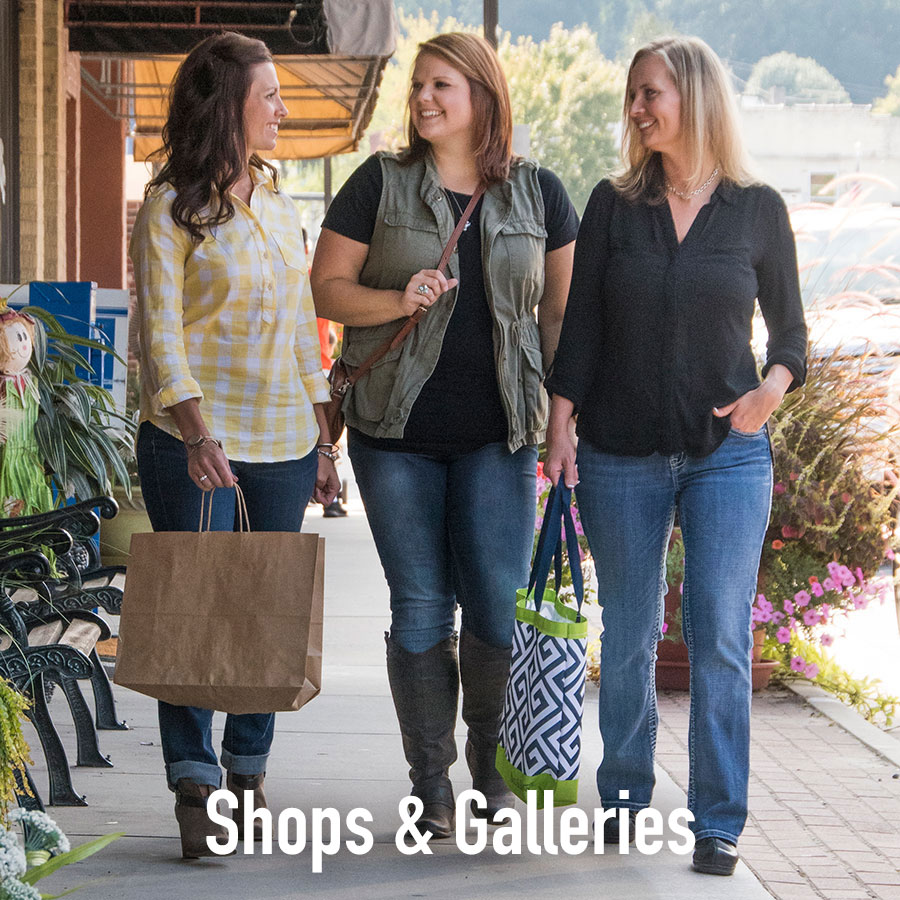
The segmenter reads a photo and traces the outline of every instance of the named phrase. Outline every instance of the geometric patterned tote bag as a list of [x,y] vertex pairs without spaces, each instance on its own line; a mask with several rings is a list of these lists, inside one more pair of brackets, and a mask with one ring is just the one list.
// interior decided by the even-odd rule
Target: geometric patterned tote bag
[[[576,803],[586,669],[587,621],[581,614],[583,587],[579,547],[571,510],[571,490],[562,485],[551,489],[527,589],[518,589],[510,671],[495,765],[511,791],[524,801],[528,790],[537,790],[538,808],[543,807],[544,791],[553,791],[554,807]],[[563,532],[570,566],[577,608],[567,606],[558,600],[561,578]],[[555,589],[546,588],[550,567],[555,560]]]

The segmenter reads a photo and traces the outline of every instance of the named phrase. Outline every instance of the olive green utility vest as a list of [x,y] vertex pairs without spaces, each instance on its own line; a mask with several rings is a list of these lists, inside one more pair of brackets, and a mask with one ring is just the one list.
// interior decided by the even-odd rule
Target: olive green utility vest
[[[481,218],[482,259],[487,300],[493,316],[493,344],[500,394],[508,424],[509,452],[543,441],[547,411],[540,342],[535,310],[544,290],[545,229],[543,200],[535,161],[521,160],[513,163],[507,182],[489,187],[484,196]],[[376,289],[404,290],[411,276],[423,268],[435,268],[454,227],[454,216],[430,155],[410,165],[400,167],[395,153],[379,153],[383,175],[382,195],[367,258],[359,279],[361,284]],[[455,288],[438,299],[400,347],[386,354],[351,390],[343,406],[348,425],[376,438],[401,438],[411,409],[438,360],[444,335],[458,295]],[[350,365],[359,365],[390,335],[395,334],[404,322],[403,318],[377,326],[344,328],[342,355]],[[449,262],[449,277],[459,278],[458,254],[455,250]]]

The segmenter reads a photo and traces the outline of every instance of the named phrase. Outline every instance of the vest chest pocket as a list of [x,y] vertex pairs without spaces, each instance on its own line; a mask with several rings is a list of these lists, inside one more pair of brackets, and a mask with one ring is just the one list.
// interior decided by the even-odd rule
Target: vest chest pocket
[[495,240],[491,255],[492,276],[496,284],[506,285],[506,295],[513,300],[516,315],[523,315],[530,312],[540,300],[544,290],[544,267],[547,234],[542,222],[538,222],[531,219],[517,219],[506,222]]
[[382,237],[383,244],[378,255],[382,278],[387,277],[396,289],[402,289],[413,274],[423,269],[434,268],[439,261],[442,249],[437,223],[434,219],[415,214],[392,211],[385,215]]

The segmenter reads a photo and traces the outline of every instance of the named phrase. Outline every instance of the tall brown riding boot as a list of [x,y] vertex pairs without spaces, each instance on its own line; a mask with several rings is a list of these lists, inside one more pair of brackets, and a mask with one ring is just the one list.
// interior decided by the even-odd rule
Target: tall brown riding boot
[[423,653],[411,653],[403,648],[386,634],[388,675],[392,694],[399,722],[405,756],[410,765],[412,795],[423,800],[424,808],[417,825],[420,831],[428,831],[436,838],[446,838],[452,835],[455,819],[455,803],[448,770],[457,757],[454,734],[457,712],[459,681],[455,634]]
[[[463,698],[462,705],[462,717],[469,728],[465,752],[473,783],[473,788],[484,794],[487,804],[485,809],[477,809],[474,803],[470,804],[472,814],[492,822],[497,811],[505,807],[514,807],[515,797],[508,789],[495,764],[499,733],[510,666],[510,648],[496,648],[485,643],[468,631],[463,629],[459,643],[459,664]],[[496,824],[506,823],[510,820],[505,817]]]
[[229,836],[224,826],[213,823],[206,811],[208,797],[216,789],[214,786],[197,784],[186,779],[181,779],[176,783],[175,798],[175,814],[180,831],[183,858],[188,859],[220,855],[213,852],[207,844],[207,837],[213,837],[224,843]]
[[[252,775],[242,775],[233,773],[229,770],[226,777],[226,787],[237,797],[237,806],[232,812],[233,819],[238,825],[242,838],[243,836],[245,790],[253,790],[252,805],[253,810],[264,808],[268,809],[264,789],[265,772]],[[254,841],[261,841],[263,837],[263,823],[258,819],[254,819]]]

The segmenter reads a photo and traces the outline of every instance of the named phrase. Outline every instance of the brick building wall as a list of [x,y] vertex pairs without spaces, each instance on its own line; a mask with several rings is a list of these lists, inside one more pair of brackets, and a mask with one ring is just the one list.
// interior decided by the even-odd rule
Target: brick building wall
[[37,279],[60,280],[66,278],[66,85],[68,65],[62,3],[57,0],[19,0],[19,35],[20,185],[20,278],[24,281]]

